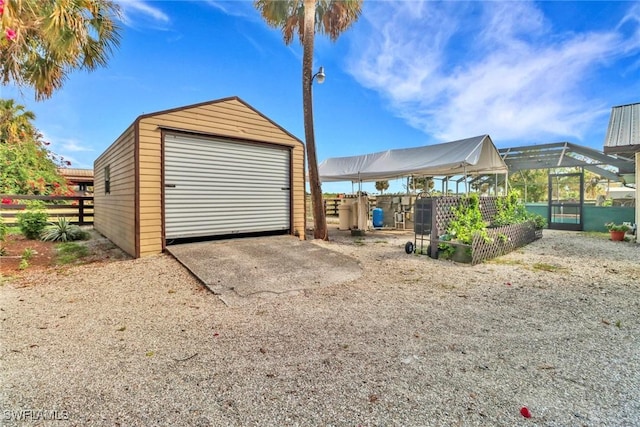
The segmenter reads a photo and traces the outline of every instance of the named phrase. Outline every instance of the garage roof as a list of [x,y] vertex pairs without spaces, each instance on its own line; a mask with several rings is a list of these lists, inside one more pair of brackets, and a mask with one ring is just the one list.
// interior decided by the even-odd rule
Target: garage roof
[[640,103],[617,106],[612,108],[608,129],[605,139],[604,148],[604,153],[620,153],[631,154],[636,152],[640,152]]

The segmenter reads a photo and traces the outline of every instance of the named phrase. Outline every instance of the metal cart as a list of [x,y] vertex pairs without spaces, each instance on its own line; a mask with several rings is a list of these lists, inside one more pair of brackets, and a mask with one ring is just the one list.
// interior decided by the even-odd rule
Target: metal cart
[[414,241],[410,241],[405,244],[405,251],[408,255],[412,253],[427,254],[433,257],[437,257],[437,250],[432,255],[431,244],[431,234],[433,223],[433,209],[434,199],[429,192],[422,192],[417,195],[414,206]]

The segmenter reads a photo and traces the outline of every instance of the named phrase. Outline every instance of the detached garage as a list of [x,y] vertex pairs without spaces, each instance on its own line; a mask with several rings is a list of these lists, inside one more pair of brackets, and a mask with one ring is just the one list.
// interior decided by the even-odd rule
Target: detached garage
[[237,97],[233,97],[140,116],[94,163],[94,228],[128,253],[136,257],[158,254],[177,239],[268,232],[294,234],[304,240],[305,218],[304,147],[301,141]]

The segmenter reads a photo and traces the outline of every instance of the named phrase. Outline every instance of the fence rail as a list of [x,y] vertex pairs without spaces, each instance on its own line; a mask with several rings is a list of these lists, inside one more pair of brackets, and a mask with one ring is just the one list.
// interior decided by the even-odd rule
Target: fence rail
[[10,195],[0,194],[0,198],[2,202],[0,205],[0,215],[3,219],[5,224],[10,226],[17,224],[17,215],[25,210],[27,206],[26,201],[38,200],[51,203],[45,203],[45,208],[49,218],[62,217],[69,219],[71,223],[81,225],[92,225],[94,212],[93,200],[93,196],[48,196],[26,195]]
[[[325,197],[323,199],[325,207],[325,214],[328,216],[339,216],[339,206],[346,201],[355,199],[351,197],[335,198],[329,198]],[[307,205],[307,216],[312,217],[313,213],[311,199],[310,195],[307,195],[306,201]],[[368,200],[369,200],[369,208],[372,209],[376,207],[376,198],[370,196]]]

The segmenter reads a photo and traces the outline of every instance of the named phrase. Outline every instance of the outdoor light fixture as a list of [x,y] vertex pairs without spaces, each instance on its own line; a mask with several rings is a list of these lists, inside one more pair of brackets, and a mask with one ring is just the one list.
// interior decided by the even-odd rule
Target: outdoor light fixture
[[316,78],[318,83],[321,84],[325,81],[325,78],[324,67],[320,66],[322,67],[319,67],[319,71],[313,75],[311,80],[313,83],[313,79]]

